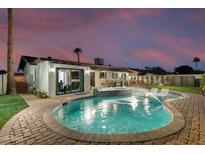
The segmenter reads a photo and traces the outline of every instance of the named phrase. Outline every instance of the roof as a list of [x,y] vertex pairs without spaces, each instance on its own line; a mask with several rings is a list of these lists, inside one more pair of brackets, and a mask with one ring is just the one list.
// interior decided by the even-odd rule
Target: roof
[[109,70],[113,71],[128,72],[133,73],[133,70],[130,69],[125,67],[116,67],[109,65],[98,65],[90,63],[78,62],[74,61],[62,60],[49,57],[48,58],[40,57],[23,56],[21,56],[20,64],[19,65],[18,70],[24,70],[25,64],[28,63],[32,65],[36,65],[40,61],[48,61],[52,63],[65,64],[81,66],[88,66],[92,69],[97,70]]
[[7,71],[5,70],[0,70],[0,74],[7,74]]
[[124,67],[117,67],[106,65],[97,65],[93,64],[89,66],[91,67],[90,68],[94,70],[108,70],[112,71],[127,72],[131,72],[129,73],[133,72],[128,68]]
[[21,56],[20,62],[18,68],[18,72],[20,70],[24,70],[24,68],[26,64],[27,63],[32,64],[32,62],[33,62],[37,59],[39,59],[37,57],[27,56]]

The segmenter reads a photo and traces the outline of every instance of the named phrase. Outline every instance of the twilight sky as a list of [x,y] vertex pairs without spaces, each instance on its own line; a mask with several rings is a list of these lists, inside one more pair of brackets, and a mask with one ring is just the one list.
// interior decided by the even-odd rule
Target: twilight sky
[[[68,60],[76,60],[76,57],[73,53],[73,48],[80,47],[83,51],[81,57],[81,61],[88,62],[93,62],[93,57],[99,57],[104,58],[106,64],[110,64],[116,66],[125,66],[143,68],[146,66],[161,66],[166,69],[172,71],[174,67],[185,64],[194,66],[192,61],[193,57],[197,56],[202,60],[199,64],[199,69],[205,69],[205,9],[13,9],[14,23],[14,60],[17,68],[21,55],[25,55],[45,57],[52,56],[50,57]],[[0,9],[0,69],[6,69],[7,37],[7,9]]]

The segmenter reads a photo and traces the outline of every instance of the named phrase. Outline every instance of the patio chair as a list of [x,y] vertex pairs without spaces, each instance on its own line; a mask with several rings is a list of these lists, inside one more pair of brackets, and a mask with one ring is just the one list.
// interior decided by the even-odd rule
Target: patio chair
[[150,92],[149,93],[156,96],[158,93],[158,88],[151,88]]
[[168,89],[161,89],[160,93],[158,93],[158,97],[159,96],[163,97],[168,95],[170,90]]

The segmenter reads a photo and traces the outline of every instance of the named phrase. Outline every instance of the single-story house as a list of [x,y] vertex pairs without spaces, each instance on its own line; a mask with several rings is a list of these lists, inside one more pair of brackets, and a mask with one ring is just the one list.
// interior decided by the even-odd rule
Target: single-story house
[[122,67],[116,67],[108,65],[104,65],[104,63],[98,63],[99,60],[95,60],[95,64],[79,62],[55,59],[50,57],[44,58],[40,57],[22,56],[19,64],[18,71],[23,72],[27,80],[27,84],[28,90],[30,90],[35,87],[37,89],[45,91],[49,96],[53,96],[72,93],[81,92],[88,92],[94,87],[101,88],[99,87],[116,86],[124,86],[125,82],[138,75],[138,72],[135,71],[128,68]]

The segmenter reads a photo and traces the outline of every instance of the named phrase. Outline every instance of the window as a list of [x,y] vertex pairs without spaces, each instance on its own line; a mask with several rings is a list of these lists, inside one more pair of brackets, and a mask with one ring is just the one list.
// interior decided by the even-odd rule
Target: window
[[100,79],[107,79],[107,72],[100,72]]
[[72,82],[71,86],[72,90],[79,90],[80,88],[80,82],[74,82],[76,81]]
[[73,70],[72,69],[71,74],[72,79],[79,79],[80,75],[80,71],[78,70]]
[[57,68],[57,73],[56,94],[58,95],[62,94],[66,94],[75,92],[84,91],[84,70],[71,69],[65,68]]
[[121,79],[124,80],[126,80],[126,74],[124,73],[121,74]]
[[112,74],[112,79],[117,79],[118,77],[118,73],[114,72]]

